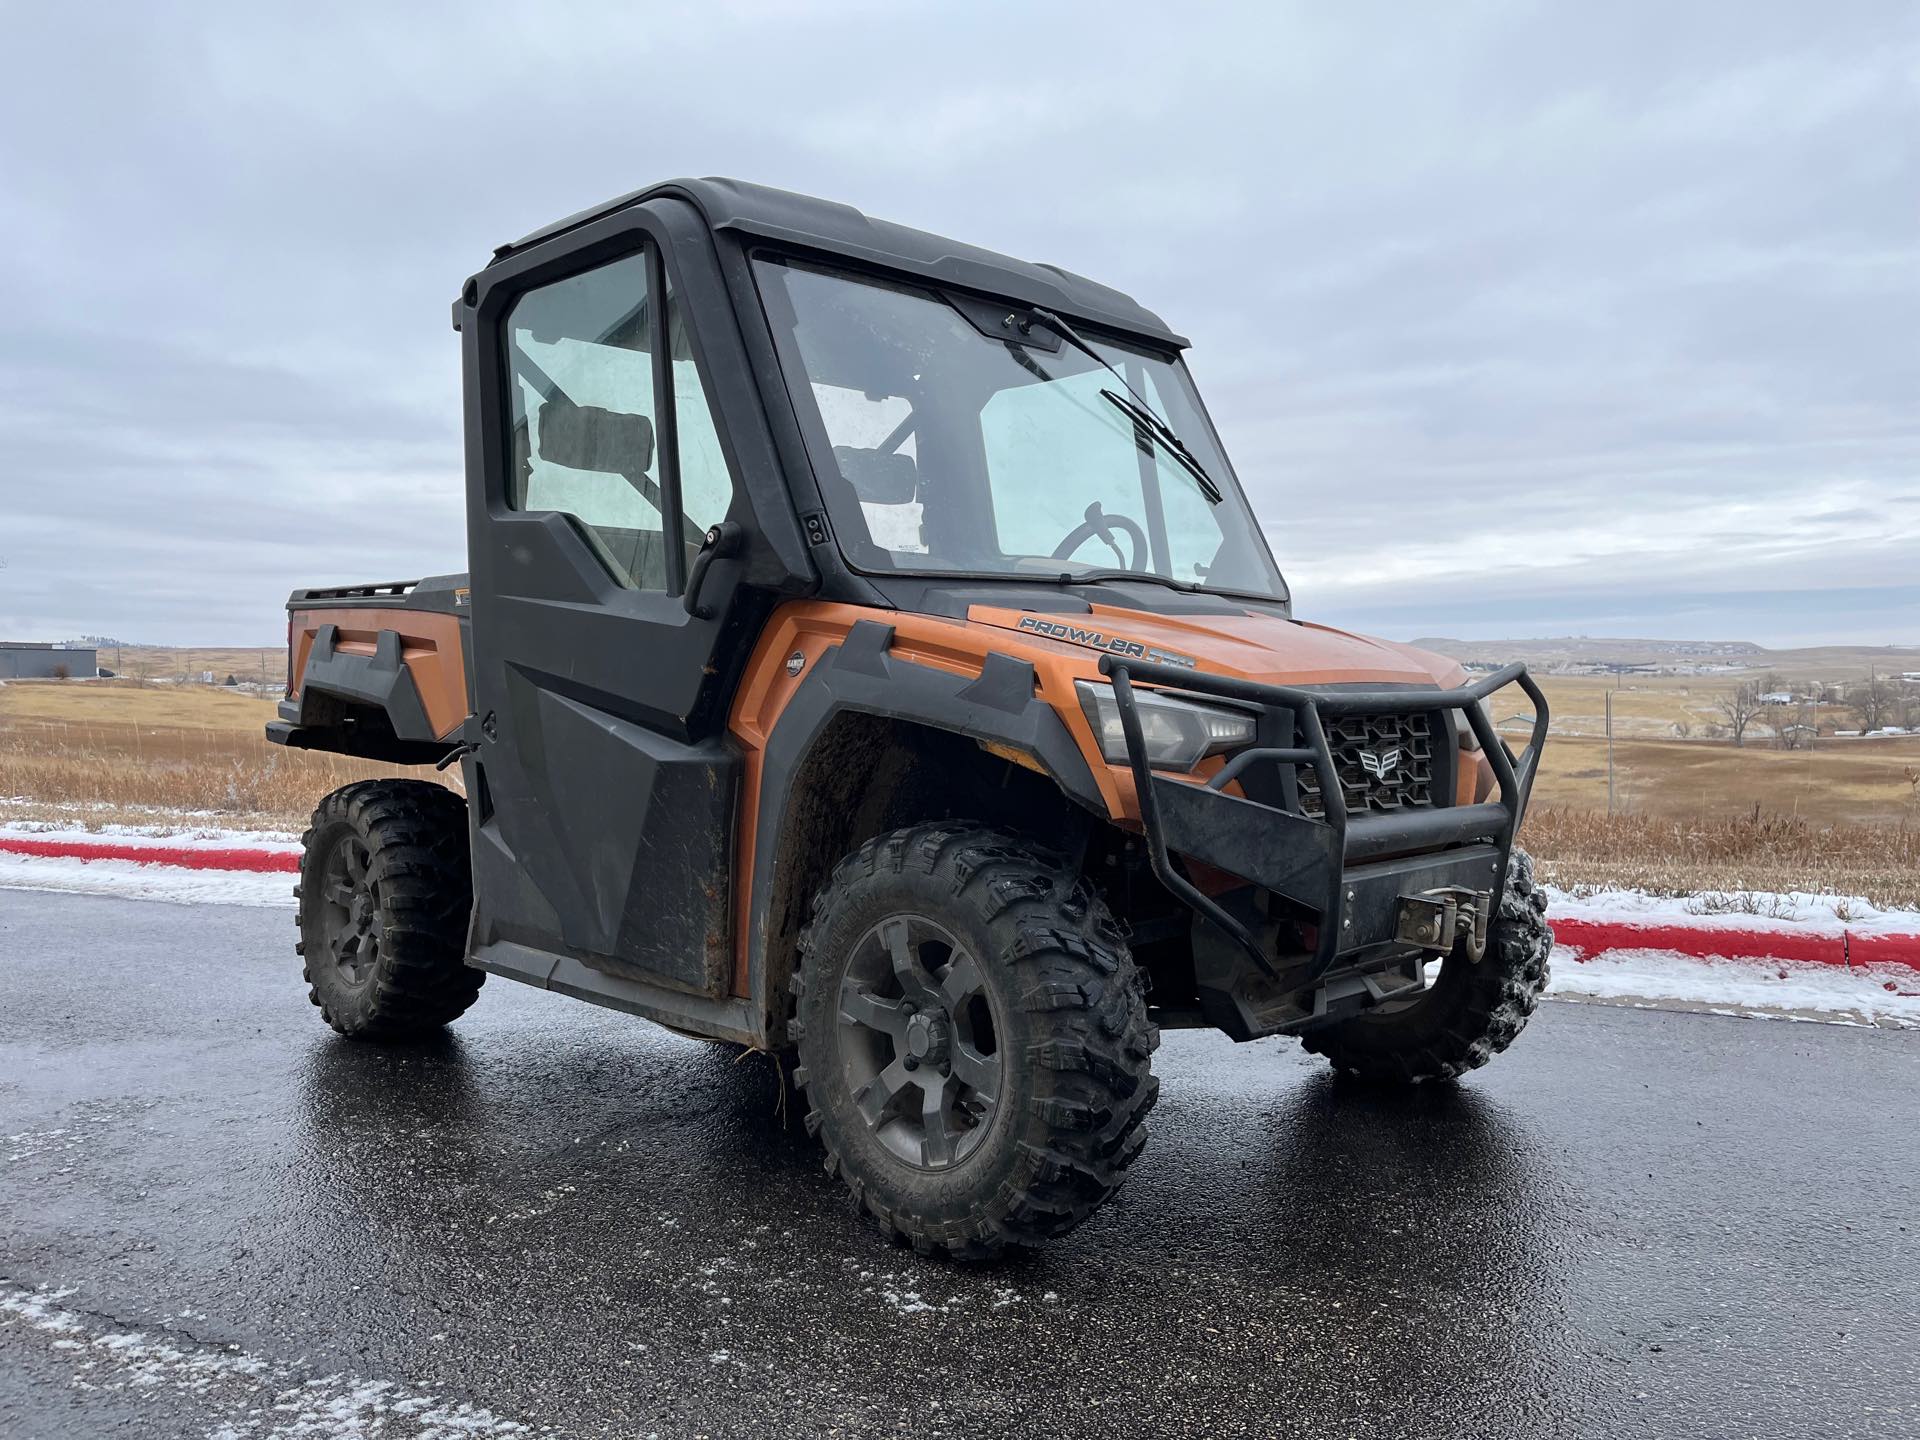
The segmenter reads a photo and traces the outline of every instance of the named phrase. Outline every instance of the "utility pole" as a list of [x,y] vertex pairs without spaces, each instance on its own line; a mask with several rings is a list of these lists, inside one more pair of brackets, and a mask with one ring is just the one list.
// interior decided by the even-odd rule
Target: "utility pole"
[[1609,818],[1615,814],[1614,726],[1613,721],[1613,703],[1615,691],[1611,687],[1605,694],[1605,727],[1607,747],[1607,811]]

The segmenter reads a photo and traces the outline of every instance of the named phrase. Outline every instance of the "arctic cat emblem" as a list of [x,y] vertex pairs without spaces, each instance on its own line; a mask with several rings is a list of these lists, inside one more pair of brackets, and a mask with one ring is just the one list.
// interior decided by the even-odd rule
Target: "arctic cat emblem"
[[1358,758],[1363,771],[1383,781],[1388,780],[1398,768],[1402,757],[1401,749],[1396,748],[1378,752],[1363,749],[1358,752]]
[[1100,631],[1066,624],[1030,615],[1023,615],[1018,622],[1018,629],[1114,654],[1187,668],[1195,668],[1197,664],[1195,657],[1175,652],[1170,652]]

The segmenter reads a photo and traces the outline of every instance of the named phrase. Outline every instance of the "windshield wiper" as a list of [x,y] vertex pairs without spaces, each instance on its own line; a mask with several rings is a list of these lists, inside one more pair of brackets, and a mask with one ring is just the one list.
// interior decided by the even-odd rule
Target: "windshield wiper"
[[1217,505],[1223,502],[1223,494],[1202,466],[1167,423],[1151,411],[1112,390],[1103,388],[1100,393],[1103,398],[1127,415],[1137,427],[1157,439],[1168,452],[1194,479],[1209,503]]
[[1088,342],[1069,324],[1055,313],[1042,307],[1034,307],[1030,312],[1032,318],[1050,328],[1112,374],[1126,390],[1130,399],[1105,388],[1100,392],[1103,398],[1127,415],[1135,424],[1159,441],[1162,446],[1194,479],[1210,504],[1221,504],[1225,496],[1200,462],[1168,423],[1155,412],[1126,379],[1122,372]]
[[1118,581],[1151,583],[1190,593],[1204,593],[1202,585],[1182,581],[1150,571],[1138,571],[1107,568],[1087,570],[1079,573],[1061,572],[1061,581],[1068,584],[1095,583]]

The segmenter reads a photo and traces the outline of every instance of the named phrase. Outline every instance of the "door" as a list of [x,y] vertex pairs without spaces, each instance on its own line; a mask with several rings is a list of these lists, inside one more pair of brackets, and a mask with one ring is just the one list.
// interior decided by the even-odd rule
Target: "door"
[[[475,948],[507,941],[690,993],[719,997],[731,972],[730,863],[738,760],[723,731],[730,668],[715,654],[742,606],[737,563],[725,557],[696,568],[708,528],[743,523],[727,446],[723,445],[670,259],[654,231],[632,221],[592,243],[549,242],[563,254],[520,260],[469,307],[466,326],[473,671],[478,750],[473,758]],[[685,596],[695,568],[706,569],[697,608]]]

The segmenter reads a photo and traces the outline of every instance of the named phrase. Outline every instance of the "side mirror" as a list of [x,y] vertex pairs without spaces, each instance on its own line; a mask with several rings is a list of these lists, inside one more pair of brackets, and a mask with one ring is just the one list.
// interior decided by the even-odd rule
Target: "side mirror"
[[835,446],[833,452],[843,478],[849,483],[861,501],[874,504],[898,505],[910,502],[917,496],[917,466],[912,455],[848,446]]
[[558,395],[543,402],[537,410],[539,459],[567,467],[631,477],[646,473],[653,463],[654,429],[648,416],[579,405]]

